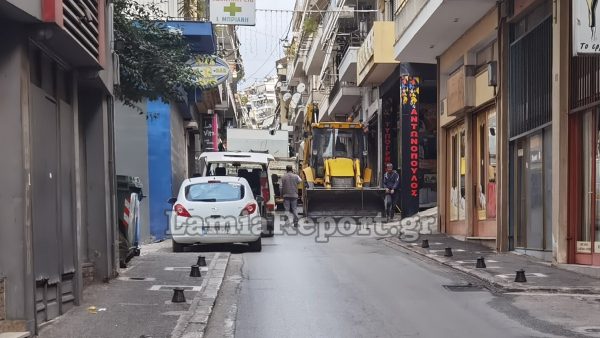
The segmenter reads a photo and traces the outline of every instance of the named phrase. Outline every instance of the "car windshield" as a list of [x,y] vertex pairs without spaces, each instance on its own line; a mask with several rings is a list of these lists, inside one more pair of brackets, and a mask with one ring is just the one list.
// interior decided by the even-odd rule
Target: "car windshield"
[[241,200],[244,196],[244,187],[241,183],[229,182],[209,182],[207,183],[202,183],[190,185],[186,187],[185,195],[188,201],[209,202],[220,202]]

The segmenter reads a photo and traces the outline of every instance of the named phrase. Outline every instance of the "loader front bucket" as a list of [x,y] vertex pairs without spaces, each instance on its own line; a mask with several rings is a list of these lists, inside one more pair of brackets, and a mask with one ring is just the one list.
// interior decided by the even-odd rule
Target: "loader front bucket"
[[378,188],[322,188],[307,188],[305,191],[304,205],[303,206],[305,216],[310,217],[331,216],[335,217],[354,216],[373,216],[384,215],[384,189]]

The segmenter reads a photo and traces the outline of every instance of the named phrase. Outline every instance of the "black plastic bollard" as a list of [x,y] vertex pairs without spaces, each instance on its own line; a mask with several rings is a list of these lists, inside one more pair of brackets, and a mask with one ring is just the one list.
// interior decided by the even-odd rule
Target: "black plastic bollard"
[[172,299],[172,303],[185,303],[186,301],[184,293],[184,289],[180,287],[177,287],[173,289],[174,293]]
[[521,270],[516,271],[516,276],[514,281],[516,282],[523,283],[527,282],[527,280],[525,275],[525,271],[523,269],[519,269]]
[[448,248],[445,248],[445,252],[444,256],[447,257],[451,257],[453,256],[452,249],[450,247],[446,247]]
[[201,267],[206,267],[207,265],[206,260],[204,256],[198,256],[197,265]]
[[482,256],[478,258],[477,259],[476,268],[486,268],[485,260],[483,256]]
[[429,244],[428,239],[424,239],[423,238],[421,247],[424,248],[429,248]]
[[201,277],[201,273],[199,265],[193,265],[191,266],[190,277]]

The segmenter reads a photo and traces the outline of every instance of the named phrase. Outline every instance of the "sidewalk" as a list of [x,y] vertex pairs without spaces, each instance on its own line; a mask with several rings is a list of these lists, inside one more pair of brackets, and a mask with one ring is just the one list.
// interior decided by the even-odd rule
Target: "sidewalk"
[[[395,237],[391,237],[384,239],[387,245],[398,247],[405,249],[477,278],[504,292],[543,292],[577,294],[600,294],[600,279],[595,278],[552,266],[549,262],[545,262],[529,256],[512,253],[498,253],[491,249],[482,245],[470,242],[460,241],[444,234],[420,235],[418,242],[407,242]],[[521,269],[525,270],[527,282],[523,283],[514,282],[516,271]],[[476,268],[476,258],[484,256],[486,268]],[[444,257],[445,251],[448,247],[452,248],[453,257]],[[423,238],[429,241],[429,248],[421,248]]]
[[[194,252],[172,253],[170,241],[153,244],[142,247],[140,256],[130,261],[130,268],[120,270],[120,276],[106,284],[96,284],[85,289],[82,303],[54,321],[45,325],[40,331],[39,337],[202,337],[206,325],[222,281],[230,254],[221,252]],[[201,277],[190,277],[190,266],[196,264],[199,255],[206,257],[207,267],[201,268]],[[184,287],[185,303],[171,303],[174,287]]]

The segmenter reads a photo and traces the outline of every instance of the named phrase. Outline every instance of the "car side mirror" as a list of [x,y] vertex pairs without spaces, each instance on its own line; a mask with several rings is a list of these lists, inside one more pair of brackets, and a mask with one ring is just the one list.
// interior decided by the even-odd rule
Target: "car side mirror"
[[172,205],[176,203],[177,199],[176,197],[172,197],[168,199],[168,203]]

